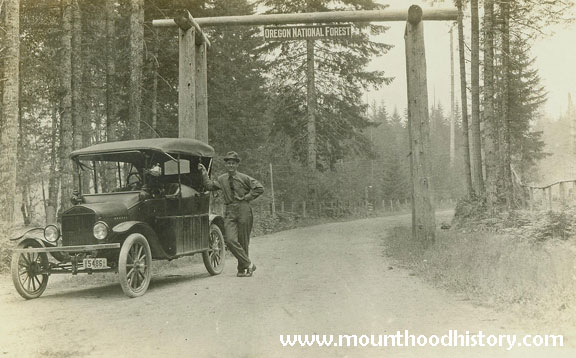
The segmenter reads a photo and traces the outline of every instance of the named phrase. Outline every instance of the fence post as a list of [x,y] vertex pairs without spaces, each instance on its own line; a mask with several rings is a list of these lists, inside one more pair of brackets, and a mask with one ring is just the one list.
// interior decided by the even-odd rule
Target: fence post
[[272,163],[269,163],[270,177],[271,192],[272,200],[272,216],[275,216],[276,214],[275,201],[274,184],[273,175],[273,170]]
[[307,217],[306,208],[306,201],[303,201],[302,203],[303,217]]
[[552,209],[552,186],[549,186],[548,189],[548,210],[551,211]]
[[533,211],[534,209],[534,190],[531,186],[529,189],[529,205],[530,211]]
[[566,204],[566,193],[565,182],[560,182],[559,186],[559,190],[561,206]]

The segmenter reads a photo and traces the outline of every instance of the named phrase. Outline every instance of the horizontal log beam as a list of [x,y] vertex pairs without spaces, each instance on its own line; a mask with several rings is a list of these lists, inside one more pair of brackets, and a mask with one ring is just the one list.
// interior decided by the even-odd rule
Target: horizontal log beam
[[174,26],[177,26],[184,31],[188,30],[193,27],[195,31],[195,40],[197,45],[202,45],[200,44],[206,43],[209,48],[211,46],[210,42],[206,36],[197,22],[187,10],[181,12],[181,14],[172,20],[174,22]]
[[552,187],[553,186],[565,183],[576,183],[576,179],[570,179],[568,180],[564,180],[558,181],[548,185],[544,186],[540,186],[528,185],[522,184],[521,186],[523,187],[535,189],[547,189]]
[[[201,27],[220,26],[245,25],[273,25],[296,24],[322,23],[339,22],[361,22],[384,21],[407,21],[408,17],[408,9],[387,9],[383,10],[341,11],[288,14],[276,14],[231,16],[195,18],[195,22]],[[438,9],[431,8],[422,10],[421,20],[430,21],[456,21],[458,16],[457,9]],[[162,19],[158,20],[153,20],[153,25],[160,27],[173,27],[177,26],[176,22],[172,19]]]

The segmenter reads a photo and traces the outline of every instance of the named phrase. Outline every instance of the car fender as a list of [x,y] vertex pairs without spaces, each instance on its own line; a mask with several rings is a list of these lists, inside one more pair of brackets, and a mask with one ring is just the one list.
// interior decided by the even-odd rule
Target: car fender
[[112,228],[112,232],[117,236],[114,241],[122,243],[129,234],[135,233],[139,233],[145,236],[150,246],[153,258],[166,259],[172,259],[172,257],[163,250],[158,237],[153,228],[147,223],[139,221],[126,221],[116,225]]
[[[45,241],[38,238],[32,237],[25,237],[23,236],[17,239],[10,239],[15,241],[18,240],[16,246],[17,247],[19,248],[25,246],[25,244],[29,243],[30,242],[34,242],[38,243],[41,247],[47,247],[46,242]],[[49,246],[48,247],[53,247],[51,246],[53,245]]]
[[215,214],[209,214],[209,220],[210,224],[214,223],[215,224],[220,228],[223,233],[224,231],[224,219],[222,216]]
[[21,241],[24,239],[29,238],[38,239],[42,241],[43,241],[43,237],[44,227],[35,227],[25,231],[19,235],[11,238],[8,240],[13,241]]

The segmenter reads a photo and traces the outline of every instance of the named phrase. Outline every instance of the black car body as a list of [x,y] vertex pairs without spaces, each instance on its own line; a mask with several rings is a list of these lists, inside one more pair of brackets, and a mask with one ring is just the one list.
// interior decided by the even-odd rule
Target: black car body
[[33,229],[18,238],[18,245],[13,254],[12,275],[15,288],[26,299],[39,297],[45,290],[49,275],[56,273],[87,273],[113,271],[118,273],[121,285],[126,295],[136,297],[146,293],[150,280],[152,259],[172,260],[179,257],[202,253],[206,269],[213,275],[221,273],[224,265],[223,218],[210,212],[210,194],[204,190],[198,164],[211,168],[214,148],[197,140],[178,138],[157,138],[97,144],[71,153],[71,159],[76,163],[78,188],[71,198],[73,206],[61,214],[61,226],[52,225]]

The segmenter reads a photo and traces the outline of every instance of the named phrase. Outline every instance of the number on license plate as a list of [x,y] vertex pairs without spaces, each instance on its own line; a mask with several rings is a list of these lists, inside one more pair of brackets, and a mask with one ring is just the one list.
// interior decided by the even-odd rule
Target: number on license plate
[[85,269],[105,269],[107,266],[107,259],[105,258],[89,258],[83,260],[83,264]]

